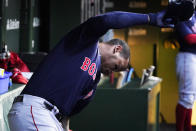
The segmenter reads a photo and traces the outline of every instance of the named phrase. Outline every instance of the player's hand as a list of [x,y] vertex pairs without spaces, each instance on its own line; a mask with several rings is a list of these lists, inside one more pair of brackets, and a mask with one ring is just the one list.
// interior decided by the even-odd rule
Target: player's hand
[[166,10],[161,11],[156,13],[150,13],[149,16],[149,22],[152,26],[153,25],[160,27],[167,27],[174,28],[174,26],[175,26],[172,18],[166,18],[164,17],[166,13]]

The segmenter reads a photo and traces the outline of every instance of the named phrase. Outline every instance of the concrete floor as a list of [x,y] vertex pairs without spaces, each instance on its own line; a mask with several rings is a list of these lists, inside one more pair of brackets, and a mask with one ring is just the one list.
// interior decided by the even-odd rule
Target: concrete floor
[[[175,125],[173,124],[160,124],[160,131],[176,131]],[[196,131],[196,126],[193,126],[192,129],[192,131]]]

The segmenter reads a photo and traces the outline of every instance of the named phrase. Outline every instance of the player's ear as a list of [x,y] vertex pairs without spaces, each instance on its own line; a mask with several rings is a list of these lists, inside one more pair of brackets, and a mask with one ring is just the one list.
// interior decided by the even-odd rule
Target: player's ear
[[115,45],[114,49],[114,53],[121,52],[122,50],[122,46],[120,45]]

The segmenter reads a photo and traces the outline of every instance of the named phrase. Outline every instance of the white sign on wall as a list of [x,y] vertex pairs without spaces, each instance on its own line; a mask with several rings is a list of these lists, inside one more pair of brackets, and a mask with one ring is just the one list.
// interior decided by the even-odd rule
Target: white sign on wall
[[7,19],[6,28],[6,30],[12,30],[19,29],[20,25],[20,21],[16,19]]
[[5,3],[5,7],[8,7],[8,0],[6,0]]
[[33,27],[39,27],[40,25],[40,19],[38,17],[34,17],[33,20]]
[[114,2],[109,1],[105,2],[105,6],[104,4],[105,8],[113,8],[114,6]]

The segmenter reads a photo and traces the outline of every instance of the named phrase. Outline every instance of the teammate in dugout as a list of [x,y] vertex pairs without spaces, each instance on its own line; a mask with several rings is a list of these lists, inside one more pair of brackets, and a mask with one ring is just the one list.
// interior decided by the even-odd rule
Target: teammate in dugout
[[13,105],[8,115],[9,124],[11,131],[26,131],[30,130],[51,131],[56,131],[69,130],[69,118],[73,115],[80,112],[92,99],[95,93],[96,88],[99,81],[101,73],[109,74],[113,71],[121,71],[126,70],[130,61],[130,50],[128,45],[123,41],[118,39],[114,39],[104,43],[99,43],[98,39],[110,29],[117,29],[130,27],[134,25],[142,25],[147,24],[161,27],[166,26],[174,26],[171,24],[163,24],[162,19],[166,11],[156,13],[144,14],[116,11],[118,12],[111,12],[96,16],[89,19],[68,33],[57,45],[50,53],[41,64],[30,80],[21,94],[21,95],[15,98]]
[[191,17],[189,21],[181,22],[180,22],[175,26],[177,35],[178,35],[178,40],[180,44],[180,50],[177,55],[176,58],[176,72],[179,83],[179,99],[178,103],[176,107],[176,130],[179,131],[192,131],[191,122],[193,104],[196,99],[196,48],[196,13],[195,11],[192,17]]

